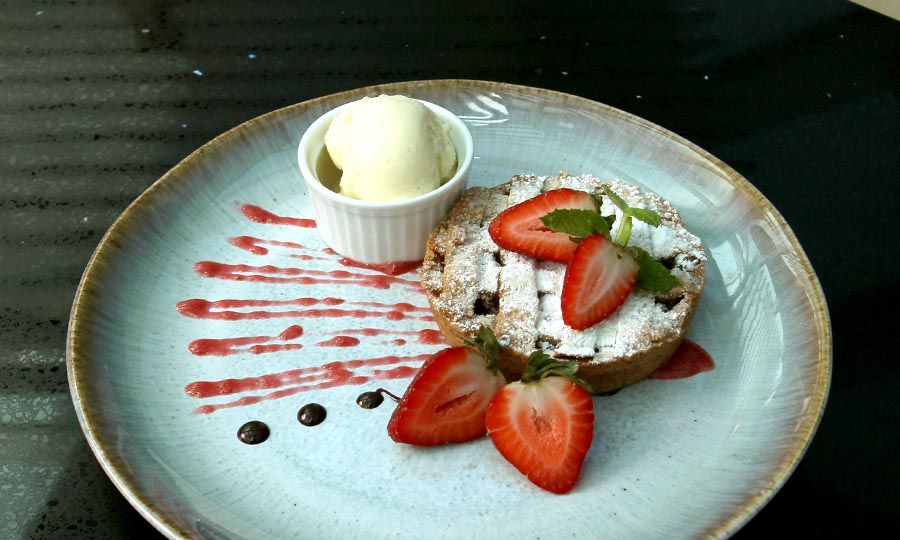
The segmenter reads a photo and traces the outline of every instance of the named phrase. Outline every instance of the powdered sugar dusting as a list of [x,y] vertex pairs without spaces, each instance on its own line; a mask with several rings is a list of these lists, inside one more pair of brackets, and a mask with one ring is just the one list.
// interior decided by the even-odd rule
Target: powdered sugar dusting
[[[660,197],[619,181],[604,182],[592,176],[562,174],[555,176],[519,175],[503,186],[494,189],[474,188],[468,191],[432,236],[429,247],[436,256],[422,265],[422,280],[433,306],[453,324],[472,336],[482,324],[492,326],[501,343],[526,355],[539,347],[554,356],[571,357],[598,362],[606,362],[633,355],[683,334],[692,308],[682,298],[698,298],[703,286],[703,263],[706,259],[700,240],[686,230],[677,211]],[[495,245],[486,231],[492,218],[507,207],[531,198],[544,191],[564,187],[603,195],[603,185],[608,186],[631,206],[654,210],[661,216],[661,225],[655,228],[634,219],[629,244],[643,248],[656,259],[672,265],[672,272],[683,282],[680,287],[661,294],[637,288],[626,300],[619,310],[600,323],[583,331],[575,331],[562,322],[560,297],[566,265],[559,263],[540,261],[502,249]],[[604,195],[602,214],[616,213],[613,236],[622,220],[622,212]]]
[[531,350],[538,336],[539,298],[536,277],[537,260],[514,253],[509,253],[500,271],[499,290],[499,313],[494,329],[499,339],[502,335],[504,344],[517,350]]

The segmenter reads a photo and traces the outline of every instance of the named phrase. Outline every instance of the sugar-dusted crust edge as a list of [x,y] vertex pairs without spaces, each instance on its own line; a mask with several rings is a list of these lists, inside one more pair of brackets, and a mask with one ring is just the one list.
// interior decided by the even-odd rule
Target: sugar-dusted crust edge
[[[678,290],[683,297],[677,308],[680,313],[679,331],[675,334],[669,333],[662,339],[643,349],[601,361],[594,358],[569,357],[561,354],[550,354],[558,358],[575,361],[579,364],[578,374],[590,384],[594,393],[599,394],[611,392],[645,379],[665,363],[680,346],[695,314],[705,283],[705,257],[695,261],[696,268],[690,272],[691,284]],[[508,183],[492,188],[471,188],[467,190],[445,219],[437,225],[429,238],[421,273],[424,281],[427,276],[433,280],[444,257],[437,252],[448,250],[448,245],[465,242],[465,235],[453,224],[490,220],[494,216],[485,214],[483,206],[475,202],[496,194],[497,190],[503,190]],[[480,321],[470,320],[453,320],[441,307],[435,294],[426,286],[425,291],[437,324],[448,343],[454,346],[462,345],[465,339],[473,339],[480,324],[486,323],[483,316]],[[538,348],[526,351],[504,346],[500,351],[499,366],[508,380],[516,380],[520,378],[530,353]],[[677,211],[666,201],[659,199],[668,211],[668,219],[683,228],[683,223]]]
[[[628,356],[620,357],[613,361],[596,363],[573,358],[562,358],[575,361],[579,364],[578,375],[589,383],[594,394],[601,394],[617,390],[645,379],[662,366],[674,353],[685,339],[683,333],[674,338],[656,343],[653,348]],[[500,369],[508,381],[519,380],[526,365],[528,355],[514,350],[508,347],[501,347],[498,363]],[[453,324],[433,308],[436,323],[450,346],[460,346],[465,344],[464,339],[474,339],[475,335],[458,325]],[[685,329],[689,328],[701,293],[692,294],[691,307],[687,310]]]

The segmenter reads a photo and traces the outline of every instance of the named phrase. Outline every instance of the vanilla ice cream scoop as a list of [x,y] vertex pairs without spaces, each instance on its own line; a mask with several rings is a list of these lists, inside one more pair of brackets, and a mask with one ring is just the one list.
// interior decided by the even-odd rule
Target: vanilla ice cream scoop
[[340,193],[346,196],[367,201],[388,201],[416,197],[436,189],[454,175],[457,165],[457,154],[450,137],[450,129],[424,104],[414,99],[397,95],[381,95],[374,98],[364,98],[350,105],[334,118],[325,135],[325,144],[332,161],[341,170]]

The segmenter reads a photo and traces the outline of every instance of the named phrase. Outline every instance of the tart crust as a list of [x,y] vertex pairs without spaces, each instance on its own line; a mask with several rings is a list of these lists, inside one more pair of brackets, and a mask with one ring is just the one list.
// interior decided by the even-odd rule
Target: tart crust
[[[508,380],[518,380],[531,353],[539,349],[556,358],[576,361],[579,365],[578,375],[590,383],[595,394],[610,392],[646,378],[668,360],[681,343],[693,317],[704,286],[706,257],[700,239],[686,230],[679,212],[662,198],[619,181],[602,181],[592,176],[561,173],[555,176],[515,175],[509,182],[490,188],[476,187],[468,189],[430,235],[420,273],[425,292],[440,330],[451,345],[461,345],[464,339],[473,339],[482,325],[492,328],[502,346],[498,363]],[[552,189],[567,187],[602,195],[604,186],[608,186],[632,206],[652,209],[662,217],[657,229],[635,220],[629,245],[640,246],[669,268],[682,284],[663,293],[636,288],[617,311],[591,328],[579,332],[563,325],[559,301],[565,264],[538,260],[500,248],[492,241],[487,230],[494,217],[508,207]],[[603,195],[602,215],[616,212],[615,235],[622,213]]]

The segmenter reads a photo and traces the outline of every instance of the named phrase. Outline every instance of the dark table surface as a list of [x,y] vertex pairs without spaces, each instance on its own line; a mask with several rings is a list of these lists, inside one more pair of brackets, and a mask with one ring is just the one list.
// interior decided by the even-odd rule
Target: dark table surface
[[900,376],[893,339],[900,296],[897,198],[900,171],[900,22],[849,2],[724,1],[624,2],[439,2],[401,8],[378,2],[31,1],[11,0],[0,4],[0,385],[0,538],[149,538],[160,537],[121,496],[92,456],[74,416],[65,374],[65,334],[71,302],[86,262],[112,220],[153,181],[203,143],[241,122],[277,108],[338,91],[391,81],[456,78],[502,81],[572,93],[634,113],[688,138],[734,168],[756,186],[785,217],[807,252],[827,297],[833,330],[834,360],[830,397],[820,427],[800,465],[782,489],[734,538],[858,538],[900,527],[899,407],[895,398]]

